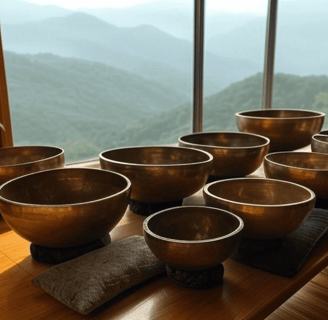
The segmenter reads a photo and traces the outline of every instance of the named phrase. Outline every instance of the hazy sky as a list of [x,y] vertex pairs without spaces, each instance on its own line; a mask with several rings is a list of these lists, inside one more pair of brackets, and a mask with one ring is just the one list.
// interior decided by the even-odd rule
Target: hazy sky
[[[74,9],[82,7],[124,7],[133,5],[139,3],[152,2],[156,1],[161,2],[165,2],[162,0],[27,0],[25,1],[41,4],[53,4],[61,6],[67,8]],[[225,11],[239,12],[243,12],[266,13],[267,7],[267,1],[263,0],[227,0],[207,0],[205,1],[207,9]],[[192,0],[172,0],[175,2],[186,3],[186,5],[190,4],[193,5],[194,1]]]

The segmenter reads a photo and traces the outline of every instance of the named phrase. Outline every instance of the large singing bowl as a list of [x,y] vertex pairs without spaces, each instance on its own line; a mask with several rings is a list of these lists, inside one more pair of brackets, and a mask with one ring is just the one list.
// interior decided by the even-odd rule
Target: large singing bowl
[[34,172],[57,168],[63,167],[65,164],[64,150],[60,148],[51,146],[19,146],[15,147],[0,148],[0,185],[14,178]]
[[264,169],[266,177],[293,182],[304,186],[314,191],[317,197],[320,198],[328,199],[328,154],[311,152],[279,152],[273,153],[267,155],[264,160]]
[[205,151],[187,148],[166,146],[147,146],[145,147],[132,147],[113,149],[102,152],[99,156],[101,167],[103,169],[121,173],[130,179],[132,184],[132,188],[131,199],[144,203],[162,203],[180,200],[195,193],[203,187],[209,175],[212,166],[213,156]]
[[243,236],[249,238],[261,239],[280,238],[290,233],[298,228],[305,220],[313,210],[316,198],[314,193],[309,189],[297,184],[289,182],[271,179],[249,178],[236,178],[213,182],[205,186],[203,190],[204,199],[207,205],[223,209],[238,215],[244,222]]
[[164,210],[147,217],[143,224],[144,236],[147,244],[155,256],[166,265],[182,270],[204,270],[218,265],[229,258],[238,245],[240,238],[240,233],[243,228],[243,221],[237,216],[227,211],[201,206],[184,206]]
[[263,109],[261,110],[253,110],[240,112],[236,113],[236,121],[239,131],[243,132],[259,134],[268,137],[270,140],[270,151],[286,151],[298,149],[310,145],[312,136],[320,131],[324,123],[325,113],[315,111],[288,109]]
[[311,145],[311,149],[313,152],[324,153],[328,153],[328,132],[326,129],[325,131],[321,131],[321,132],[312,136]]
[[34,173],[14,179],[2,185],[0,189],[0,208],[3,216],[8,225],[21,237],[35,244],[47,247],[71,247],[89,243],[104,237],[113,229],[123,216],[128,206],[131,184],[127,178],[119,174],[98,169],[83,168],[67,169],[62,168]]
[[242,177],[251,173],[258,169],[262,163],[264,156],[269,152],[269,144],[270,142],[268,138],[258,135],[246,133],[232,132],[207,132],[203,133],[196,133],[183,136],[179,138],[179,145],[186,147],[190,147],[200,149],[209,152],[214,156],[212,168],[210,175],[216,178]]

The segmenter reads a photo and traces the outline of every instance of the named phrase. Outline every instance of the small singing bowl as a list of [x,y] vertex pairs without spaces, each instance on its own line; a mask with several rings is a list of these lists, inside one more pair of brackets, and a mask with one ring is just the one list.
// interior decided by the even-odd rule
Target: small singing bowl
[[242,177],[251,173],[258,169],[262,163],[264,156],[269,152],[269,144],[270,142],[268,138],[258,135],[246,133],[232,132],[208,132],[204,133],[196,133],[183,136],[179,138],[179,145],[186,147],[190,147],[200,149],[209,152],[214,156],[212,168],[210,175],[218,179],[234,177]]
[[102,152],[99,156],[101,167],[103,169],[121,173],[130,179],[132,187],[131,199],[144,203],[162,203],[180,200],[195,193],[203,187],[209,175],[213,160],[213,155],[204,151],[195,149],[169,146],[147,146],[143,147],[130,147],[113,149]]
[[0,184],[1,184],[17,177],[35,172],[63,167],[65,164],[64,150],[60,148],[51,146],[18,146],[14,147],[0,148]]
[[312,152],[278,152],[276,153],[272,153],[265,156],[264,163],[264,170],[266,177],[293,182],[304,186],[312,190],[318,198],[328,199],[328,154]]
[[314,193],[309,189],[297,184],[289,182],[272,179],[256,178],[236,178],[218,181],[209,184],[204,187],[203,193],[206,204],[229,211],[239,216],[244,222],[243,236],[249,238],[260,239],[281,238],[295,230],[301,225],[313,210],[316,198]]
[[289,109],[264,109],[260,110],[253,110],[240,112],[236,113],[236,121],[239,131],[258,134],[268,137],[270,140],[270,151],[290,151],[304,147],[310,144],[312,136],[320,131],[323,125],[325,117],[325,113],[316,111]]
[[168,266],[182,270],[204,270],[218,265],[227,260],[238,246],[243,225],[242,219],[232,213],[219,209],[202,206],[184,206],[164,210],[147,217],[143,224],[144,237],[149,248],[158,259]]
[[11,180],[0,187],[0,209],[5,220],[12,230],[25,239],[35,244],[46,247],[72,247],[90,243],[104,237],[113,229],[123,216],[127,208],[131,185],[130,181],[122,175],[116,173],[98,169],[84,168],[61,168],[34,173]]
[[312,136],[311,144],[311,148],[312,152],[324,153],[328,153],[328,132],[326,129],[325,131],[321,131],[321,132]]

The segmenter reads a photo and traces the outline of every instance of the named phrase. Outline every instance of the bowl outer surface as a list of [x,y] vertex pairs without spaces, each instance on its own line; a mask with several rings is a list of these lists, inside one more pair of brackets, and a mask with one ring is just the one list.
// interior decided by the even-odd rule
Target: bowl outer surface
[[[164,240],[156,236],[145,227],[151,216],[145,220],[143,229],[146,242],[150,249],[157,258],[165,264],[178,269],[187,270],[202,270],[216,266],[229,258],[238,245],[241,237],[241,232],[236,232],[232,235],[228,237],[211,241],[199,241],[198,243],[185,241],[181,241],[173,239],[166,239]],[[165,211],[174,210],[182,208],[182,210],[192,210],[193,207],[180,207],[161,211],[160,214]],[[201,208],[205,208],[204,210],[210,210],[213,208],[203,207],[198,207],[194,210],[202,210]],[[226,211],[222,214],[234,217],[231,213]]]
[[[269,142],[267,137],[258,137],[263,139],[262,143],[257,145],[241,147],[243,146],[235,147],[233,145],[233,139],[247,140],[248,133],[218,132],[209,133],[195,134],[201,136],[213,136],[214,140],[216,135],[219,141],[221,135],[222,137],[232,141],[232,146],[219,146],[217,141],[216,145],[207,145],[200,143],[189,142],[192,135],[184,136],[179,138],[179,145],[186,147],[195,148],[206,151],[212,154],[214,158],[211,172],[210,174],[219,178],[240,177],[250,174],[258,169],[262,163],[264,156],[269,152]],[[248,135],[253,136],[253,133]]]
[[[279,155],[279,154],[284,155],[284,153],[275,153],[267,155],[264,160],[264,168],[265,176],[269,178],[276,179],[293,182],[306,187],[310,189],[315,193],[318,198],[328,198],[328,155],[319,153],[301,153],[293,152],[292,156],[298,155],[300,162],[304,156],[304,162],[306,166],[307,162],[310,166],[311,162],[311,157],[319,156],[327,164],[327,168],[319,170],[313,169],[308,169],[295,166],[290,160],[290,165],[283,164],[278,158],[276,159]],[[285,153],[288,158],[289,153]]]
[[[201,162],[173,165],[138,165],[114,161],[100,157],[100,163],[102,169],[108,170],[120,173],[130,179],[132,186],[131,199],[146,203],[159,203],[180,200],[193,194],[200,190],[205,184],[212,168],[213,158],[211,154],[206,153],[208,160]],[[204,152],[199,150],[194,149],[195,152]]]
[[[203,195],[207,205],[229,211],[240,217],[244,222],[244,228],[241,234],[247,238],[262,239],[279,238],[284,236],[297,229],[306,219],[313,210],[315,203],[315,196],[310,200],[304,202],[300,202],[290,205],[259,205],[234,201],[230,201],[208,191],[208,186],[209,186],[215,183],[211,183],[204,188]],[[264,184],[262,188],[266,188]],[[235,192],[239,192],[238,188]]]
[[[0,208],[3,216],[8,225],[19,235],[23,238],[35,244],[48,247],[70,247],[85,244],[102,238],[112,230],[122,218],[127,208],[131,189],[131,183],[127,181],[126,187],[114,195],[96,200],[83,203],[58,205],[40,205],[26,204],[8,200],[0,195]],[[20,179],[24,183],[23,179],[31,175],[27,175],[5,183],[0,189],[0,194],[2,188],[16,180]],[[54,170],[40,172],[32,174],[34,175],[49,172]],[[79,169],[57,169],[60,170],[81,170]],[[102,171],[97,169],[81,169],[84,170],[91,170]],[[115,175],[115,173],[109,173]]]
[[193,244],[184,244],[172,242],[168,242],[164,244],[161,240],[149,234],[145,233],[144,236],[148,246],[156,257],[165,264],[178,269],[187,270],[202,270],[213,267],[223,262],[229,258],[233,252],[231,248],[236,249],[240,240],[240,234],[236,235],[233,237],[222,240],[220,246],[212,242],[211,243]]
[[311,148],[312,152],[325,153],[327,154],[328,152],[328,135],[324,134],[316,134],[312,136],[311,144]]
[[21,147],[12,147],[0,149],[0,184],[2,184],[17,177],[35,172],[52,169],[64,167],[65,161],[64,150],[60,148],[47,146],[23,146]]
[[[270,151],[276,151],[295,150],[306,146],[311,143],[312,136],[320,131],[323,125],[326,114],[313,111],[286,109],[273,109],[271,110],[254,110],[236,113],[236,123],[239,131],[244,132],[253,133],[265,136],[270,139]],[[286,112],[291,113],[295,113],[295,117],[291,117],[291,114],[287,114],[286,117],[265,117],[269,113],[275,113],[278,115],[283,116]],[[309,112],[310,117],[306,117],[306,112]],[[260,117],[262,113],[264,117]],[[314,114],[318,114],[315,117]]]

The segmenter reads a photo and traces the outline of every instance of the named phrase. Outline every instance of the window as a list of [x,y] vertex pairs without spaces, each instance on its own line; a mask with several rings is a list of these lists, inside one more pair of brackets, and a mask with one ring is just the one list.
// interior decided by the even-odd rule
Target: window
[[278,12],[275,63],[275,72],[273,96],[272,104],[273,108],[287,108],[304,109],[322,111],[328,114],[328,58],[326,53],[328,49],[328,44],[326,40],[328,36],[328,29],[326,26],[326,17],[328,10],[328,3],[322,0],[310,1],[300,0],[302,1],[283,1],[278,4]]
[[[147,145],[177,142],[178,136],[191,132],[193,45],[193,1],[154,0],[129,2],[122,1],[104,2],[126,7],[89,8],[90,4],[96,7],[97,1],[79,1],[77,6],[72,0],[31,0],[19,1],[8,0],[0,2],[0,14],[15,145],[26,144],[42,144],[59,146],[65,149],[67,161],[96,158],[101,151],[111,148],[132,145]],[[225,1],[207,0],[205,16],[204,105],[204,130],[237,130],[234,113],[238,111],[261,108],[267,5],[266,1]],[[328,5],[322,0],[306,1],[280,0],[279,5],[273,108],[312,108],[325,111],[328,93],[327,84],[326,32],[324,17]]]

